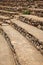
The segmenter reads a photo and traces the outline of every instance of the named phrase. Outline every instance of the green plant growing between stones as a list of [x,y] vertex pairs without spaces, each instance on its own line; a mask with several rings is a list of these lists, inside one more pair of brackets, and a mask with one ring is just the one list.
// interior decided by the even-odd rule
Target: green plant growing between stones
[[32,12],[26,10],[22,12],[24,13],[22,14],[30,15],[31,13]]

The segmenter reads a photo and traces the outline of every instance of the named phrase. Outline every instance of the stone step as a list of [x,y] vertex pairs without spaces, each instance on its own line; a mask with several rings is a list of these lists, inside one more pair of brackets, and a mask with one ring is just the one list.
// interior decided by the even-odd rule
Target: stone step
[[[33,47],[29,41],[28,41],[18,32],[9,25],[7,26],[2,26],[2,28],[7,34],[10,38],[12,43],[13,44],[16,51],[17,55],[19,59],[20,64],[23,65],[29,65],[34,64],[32,65],[36,64],[35,65],[37,64],[38,65],[42,64],[40,65],[43,65],[42,61],[43,62],[42,58],[43,59],[42,55]],[[39,62],[40,60],[40,64]]]

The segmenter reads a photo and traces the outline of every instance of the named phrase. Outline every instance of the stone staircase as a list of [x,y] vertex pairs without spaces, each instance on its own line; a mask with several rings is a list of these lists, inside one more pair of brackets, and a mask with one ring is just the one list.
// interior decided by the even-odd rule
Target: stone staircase
[[43,10],[43,0],[41,1],[37,1],[33,2],[39,7],[37,8],[42,8]]

